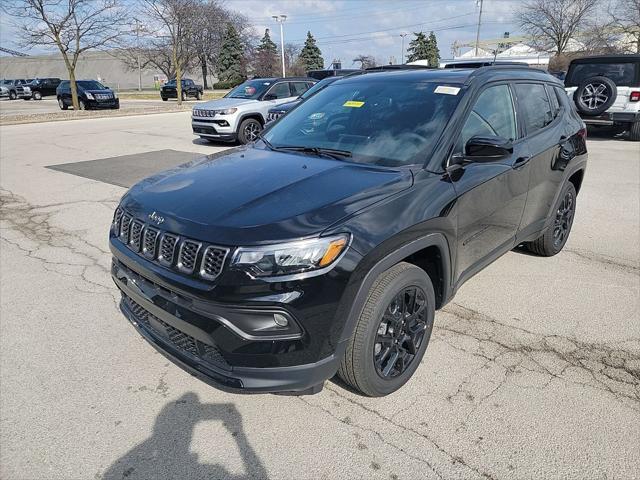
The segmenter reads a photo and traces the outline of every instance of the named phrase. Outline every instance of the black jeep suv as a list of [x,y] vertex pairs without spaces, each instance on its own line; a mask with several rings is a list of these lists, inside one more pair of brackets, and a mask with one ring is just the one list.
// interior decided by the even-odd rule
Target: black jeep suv
[[383,396],[401,387],[420,365],[433,328],[435,311],[448,303],[463,283],[496,259],[520,244],[537,254],[550,257],[562,250],[570,231],[587,160],[585,128],[558,80],[542,71],[512,66],[462,70],[404,70],[369,72],[335,81],[268,128],[256,142],[211,156],[143,180],[125,194],[114,215],[110,236],[113,279],[122,293],[121,310],[142,335],[173,362],[212,385],[231,391],[314,393],[337,372],[344,381],[366,395]]

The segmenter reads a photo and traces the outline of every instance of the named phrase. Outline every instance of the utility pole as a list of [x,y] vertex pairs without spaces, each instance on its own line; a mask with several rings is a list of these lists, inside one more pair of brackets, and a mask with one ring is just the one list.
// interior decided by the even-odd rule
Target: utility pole
[[401,33],[400,35],[402,38],[401,60],[401,64],[404,64],[405,62],[405,53],[404,44],[405,38],[407,35],[407,33]]
[[140,34],[142,27],[140,22],[136,17],[135,21],[136,25],[135,33],[136,31],[136,48],[137,54],[138,80],[139,80],[138,85],[138,91],[142,92],[142,78],[141,71],[140,48]]
[[285,65],[284,40],[283,29],[283,25],[286,19],[287,19],[287,15],[280,14],[279,16],[275,15],[271,17],[280,24],[281,49],[282,67],[282,76],[286,78]]
[[479,43],[480,35],[481,21],[483,6],[483,0],[476,0],[477,5],[480,7],[479,12],[477,31],[475,49],[475,56],[478,57],[479,53]]

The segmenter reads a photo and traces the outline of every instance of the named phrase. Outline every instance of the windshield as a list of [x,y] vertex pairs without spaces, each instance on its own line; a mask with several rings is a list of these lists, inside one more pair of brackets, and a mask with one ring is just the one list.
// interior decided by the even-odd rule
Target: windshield
[[351,154],[350,161],[390,166],[398,166],[425,162],[426,151],[431,148],[445,127],[461,96],[460,89],[430,82],[394,80],[372,81],[363,78],[356,82],[338,82],[328,86],[304,102],[265,132],[264,137],[273,148],[286,147],[305,147],[342,150]]
[[11,85],[14,83],[10,80],[2,80],[2,85]]
[[78,80],[77,85],[83,89],[88,90],[103,90],[107,88],[100,83],[96,81],[79,81]]
[[582,64],[576,63],[571,65],[565,83],[566,86],[577,86],[586,79],[596,76],[602,76],[612,79],[617,86],[630,86],[636,84],[636,75],[637,63],[628,62],[624,63],[588,63]]
[[332,83],[340,77],[329,77],[324,79],[317,83],[307,90],[302,94],[301,94],[299,98],[304,99],[308,98],[313,95],[317,92],[323,89],[328,85]]
[[257,99],[260,95],[266,91],[273,82],[269,80],[261,79],[247,81],[237,86],[228,93],[225,97],[230,98]]

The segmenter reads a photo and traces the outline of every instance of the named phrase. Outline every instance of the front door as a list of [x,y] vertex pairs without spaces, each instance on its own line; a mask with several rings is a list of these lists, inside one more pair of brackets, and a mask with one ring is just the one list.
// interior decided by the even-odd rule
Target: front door
[[514,106],[514,96],[508,83],[488,86],[477,97],[462,129],[455,150],[462,154],[466,141],[475,136],[497,136],[512,140],[514,148],[512,155],[490,163],[470,163],[463,166],[462,171],[452,178],[458,199],[456,205],[458,220],[456,278],[460,284],[504,252],[512,249],[526,202],[529,176],[527,144],[519,139]]

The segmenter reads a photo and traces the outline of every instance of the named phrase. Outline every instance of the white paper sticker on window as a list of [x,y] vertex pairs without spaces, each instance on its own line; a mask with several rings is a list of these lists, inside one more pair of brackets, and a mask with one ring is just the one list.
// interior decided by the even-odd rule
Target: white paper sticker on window
[[460,88],[456,87],[446,86],[437,86],[434,92],[439,94],[456,95],[460,92]]

